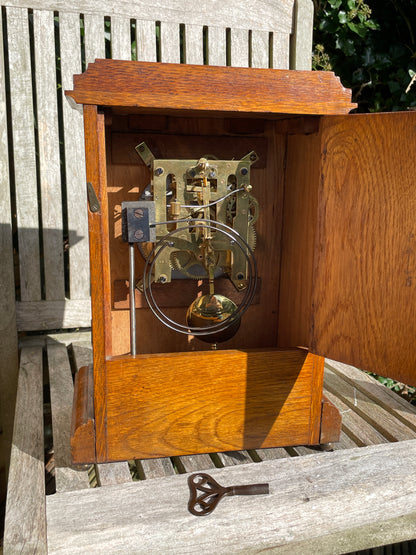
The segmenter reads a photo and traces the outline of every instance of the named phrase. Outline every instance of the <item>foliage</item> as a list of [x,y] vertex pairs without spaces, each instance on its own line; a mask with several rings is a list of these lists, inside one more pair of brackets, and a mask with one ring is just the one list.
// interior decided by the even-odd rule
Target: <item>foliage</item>
[[358,111],[364,112],[405,110],[410,107],[416,107],[416,83],[407,90],[416,71],[416,0],[330,0],[314,0],[315,8],[315,25],[313,69],[332,70],[338,75],[345,86],[352,89],[354,101],[359,103]]
[[416,405],[416,387],[407,385],[396,381],[390,378],[383,377],[373,373],[369,372],[368,374],[375,378],[378,381],[410,402],[414,405]]

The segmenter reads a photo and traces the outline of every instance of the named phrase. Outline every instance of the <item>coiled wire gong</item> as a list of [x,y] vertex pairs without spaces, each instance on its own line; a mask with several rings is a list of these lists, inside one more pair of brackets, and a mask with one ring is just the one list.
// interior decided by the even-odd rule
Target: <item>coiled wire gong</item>
[[[186,220],[185,224],[170,232],[157,242],[149,256],[147,257],[143,275],[143,291],[147,302],[154,315],[167,327],[179,333],[195,336],[204,341],[214,344],[228,340],[238,331],[241,318],[252,302],[257,284],[257,266],[252,250],[246,241],[232,228],[220,222],[199,218]],[[152,288],[153,278],[153,267],[166,248],[171,247],[175,235],[181,233],[188,228],[197,226],[203,229],[213,230],[224,235],[229,241],[238,246],[247,261],[247,285],[242,301],[237,305],[230,299],[214,292],[214,278],[210,276],[210,293],[196,299],[188,308],[186,324],[182,324],[168,317],[159,306],[156,299]],[[164,223],[178,223],[178,220]]]

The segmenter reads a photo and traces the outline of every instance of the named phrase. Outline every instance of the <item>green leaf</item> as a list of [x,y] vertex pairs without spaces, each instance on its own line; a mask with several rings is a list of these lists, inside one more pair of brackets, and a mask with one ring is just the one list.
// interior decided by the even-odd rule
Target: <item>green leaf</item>
[[347,25],[349,29],[361,37],[365,37],[367,31],[366,27],[360,24],[356,24],[352,22],[347,22]]
[[332,8],[336,10],[341,6],[342,2],[342,0],[329,0],[329,3]]
[[356,8],[356,4],[355,0],[348,0],[347,5],[350,10],[352,10]]
[[338,19],[341,24],[343,24],[347,23],[347,15],[345,11],[339,11],[338,14]]

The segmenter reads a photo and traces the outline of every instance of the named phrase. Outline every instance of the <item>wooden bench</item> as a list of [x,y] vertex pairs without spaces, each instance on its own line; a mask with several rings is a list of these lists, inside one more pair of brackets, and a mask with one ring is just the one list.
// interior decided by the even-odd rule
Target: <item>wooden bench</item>
[[[368,375],[352,367],[327,361],[324,392],[344,416],[341,441],[323,450],[304,447],[265,449],[95,465],[88,468],[73,468],[70,463],[69,442],[74,369],[91,361],[91,348],[89,332],[26,337],[22,342],[18,394],[11,464],[4,545],[4,553],[165,553],[256,553],[274,549],[280,553],[344,553],[412,539],[415,533],[416,501],[413,480],[416,469],[416,409]],[[270,483],[270,496],[224,499],[210,517],[198,518],[187,512],[188,491],[187,473],[206,470],[225,485],[264,482]],[[54,492],[45,497],[44,450],[47,454],[47,478],[54,473]],[[42,374],[46,383],[42,389]]]
[[[9,450],[12,443],[4,544],[4,553],[153,553],[157,552],[246,553],[261,551],[339,553],[407,540],[416,536],[413,482],[416,429],[415,409],[363,373],[351,367],[328,362],[325,392],[343,413],[343,433],[333,452],[320,452],[304,447],[202,455],[75,468],[70,465],[69,444],[74,371],[91,360],[90,333],[60,331],[90,326],[90,308],[86,201],[82,117],[56,90],[72,89],[72,76],[98,57],[130,59],[133,53],[139,60],[309,69],[312,33],[312,0],[284,0],[253,4],[245,0],[200,5],[178,0],[161,7],[159,2],[96,2],[77,0],[68,6],[54,0],[11,0],[3,3],[0,48],[0,304],[0,323],[0,465],[4,490]],[[267,497],[225,499],[210,517],[198,519],[187,512],[186,473],[207,469],[224,484],[269,481],[272,493]],[[20,336],[20,365],[18,361],[18,332]]]
[[86,184],[82,109],[73,108],[62,93],[73,88],[73,74],[79,74],[95,58],[136,59],[141,61],[284,68],[311,69],[313,0],[256,1],[256,8],[247,0],[218,3],[212,0],[199,5],[192,1],[176,0],[167,4],[143,0],[94,2],[90,0],[77,0],[68,4],[53,0],[7,0],[2,3],[2,24],[0,31],[0,254],[0,360],[0,499],[4,498],[8,461],[11,442],[18,367],[18,333],[90,327],[91,322]]

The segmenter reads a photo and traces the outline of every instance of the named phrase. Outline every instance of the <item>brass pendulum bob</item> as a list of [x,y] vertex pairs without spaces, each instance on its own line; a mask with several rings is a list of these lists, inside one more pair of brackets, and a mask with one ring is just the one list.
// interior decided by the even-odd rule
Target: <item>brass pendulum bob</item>
[[[195,299],[189,307],[187,313],[187,323],[190,327],[203,328],[207,328],[221,323],[232,316],[237,309],[237,305],[230,299],[222,295],[214,293],[214,283],[213,272],[209,271],[210,293]],[[197,335],[198,339],[212,344],[213,351],[216,349],[216,344],[232,338],[238,330],[240,325],[240,317],[230,321],[230,325],[223,330],[216,333]]]

